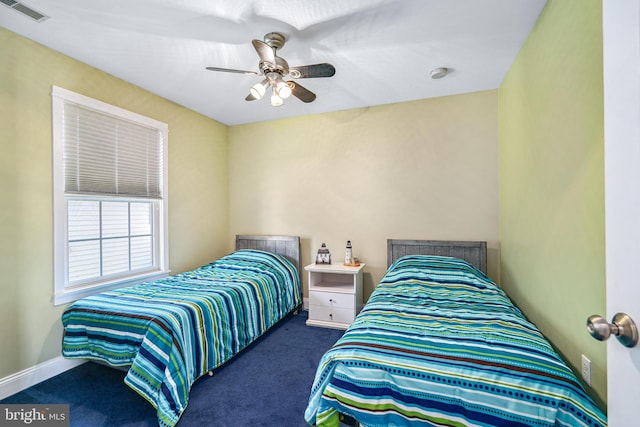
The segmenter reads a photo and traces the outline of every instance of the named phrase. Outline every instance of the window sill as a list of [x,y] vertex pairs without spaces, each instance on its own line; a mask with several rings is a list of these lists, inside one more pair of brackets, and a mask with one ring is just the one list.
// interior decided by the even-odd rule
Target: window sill
[[145,274],[121,280],[75,288],[67,289],[53,296],[53,302],[54,306],[70,303],[79,299],[107,291],[126,287],[158,279],[170,275],[170,270]]

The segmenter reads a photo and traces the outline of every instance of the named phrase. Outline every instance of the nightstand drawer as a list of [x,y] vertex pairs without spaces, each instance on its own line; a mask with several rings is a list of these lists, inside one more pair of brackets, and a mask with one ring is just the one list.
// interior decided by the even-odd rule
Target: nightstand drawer
[[309,315],[309,320],[317,320],[321,321],[342,323],[349,324],[354,320],[354,309],[339,308],[335,308],[318,306],[310,306]]
[[311,291],[309,297],[309,305],[312,306],[335,308],[344,308],[353,310],[354,306],[354,294],[350,294],[329,292],[323,292]]

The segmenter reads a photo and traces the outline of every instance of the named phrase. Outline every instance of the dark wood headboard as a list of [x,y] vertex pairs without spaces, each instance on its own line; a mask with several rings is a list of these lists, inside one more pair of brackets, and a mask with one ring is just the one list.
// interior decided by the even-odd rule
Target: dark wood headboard
[[302,284],[301,257],[300,238],[297,236],[282,236],[260,235],[236,235],[236,250],[243,249],[255,249],[278,254],[283,256],[293,263],[297,270],[300,280]]
[[423,240],[409,240],[387,239],[387,266],[390,266],[397,259],[405,255],[434,255],[456,257],[464,260],[472,264],[486,274],[487,270],[487,244],[483,241],[445,241]]

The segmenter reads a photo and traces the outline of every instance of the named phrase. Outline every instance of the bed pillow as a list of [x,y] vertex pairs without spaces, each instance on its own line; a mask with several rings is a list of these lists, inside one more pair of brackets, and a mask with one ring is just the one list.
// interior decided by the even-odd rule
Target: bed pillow
[[397,280],[400,280],[406,277],[406,273],[412,273],[417,278],[438,283],[462,283],[470,285],[474,285],[480,288],[494,288],[497,286],[492,280],[476,267],[464,260],[453,257],[430,255],[406,255],[395,261],[389,268],[386,275],[380,283],[392,283]]

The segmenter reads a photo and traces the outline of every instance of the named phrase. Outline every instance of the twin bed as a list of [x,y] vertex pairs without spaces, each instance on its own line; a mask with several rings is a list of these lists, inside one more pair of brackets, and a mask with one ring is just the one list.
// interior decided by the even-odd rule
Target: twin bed
[[124,381],[157,409],[159,426],[174,426],[186,408],[191,387],[197,379],[229,360],[289,313],[298,309],[302,302],[300,275],[300,243],[298,237],[278,236],[237,236],[236,251],[202,267],[155,281],[103,293],[79,300],[69,306],[62,316],[64,332],[62,353],[65,357],[96,360],[117,367],[129,367]]
[[[533,324],[527,321],[500,288],[486,276],[486,242],[449,242],[410,240],[388,240],[389,269],[350,328],[323,357],[319,364],[304,417],[310,425],[339,426],[341,417],[347,415],[365,426],[431,425],[436,426],[606,426],[606,417],[585,393],[579,381]],[[156,407],[160,426],[175,426],[187,405],[190,386],[201,376],[224,363],[302,303],[299,238],[295,237],[237,236],[235,252],[195,270],[153,282],[96,295],[73,303],[63,314],[64,333],[63,353],[66,357],[95,359],[116,366],[129,366],[125,382]]]
[[321,359],[314,382],[305,416],[308,423],[320,426],[338,426],[340,415],[346,415],[369,427],[420,425],[443,426],[604,426],[607,422],[603,413],[586,394],[576,377],[533,324],[528,321],[498,286],[486,276],[486,246],[484,242],[449,242],[388,240],[389,269],[361,312],[339,341]]

